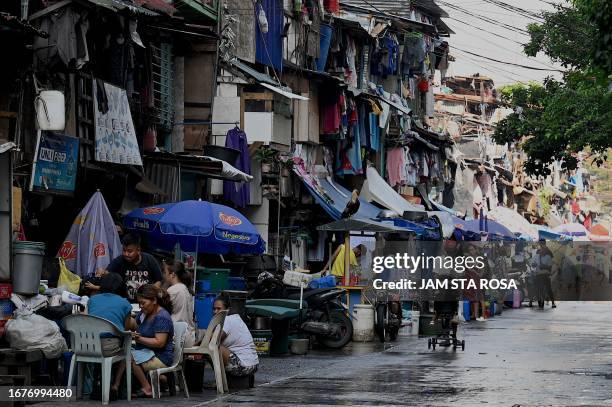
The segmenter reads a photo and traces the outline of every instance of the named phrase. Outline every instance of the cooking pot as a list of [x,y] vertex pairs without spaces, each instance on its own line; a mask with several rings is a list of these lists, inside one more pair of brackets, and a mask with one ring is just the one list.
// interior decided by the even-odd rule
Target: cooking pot
[[269,330],[271,325],[271,321],[270,317],[258,316],[257,316],[253,318],[252,326],[252,330]]

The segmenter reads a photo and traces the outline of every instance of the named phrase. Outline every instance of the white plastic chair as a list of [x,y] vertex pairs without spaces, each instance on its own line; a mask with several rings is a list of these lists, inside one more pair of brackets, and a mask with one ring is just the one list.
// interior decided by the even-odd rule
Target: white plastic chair
[[228,388],[223,359],[220,350],[221,337],[222,337],[224,321],[228,311],[221,311],[212,318],[206,330],[206,333],[200,345],[196,347],[184,348],[184,354],[198,354],[210,357],[215,376],[216,385],[218,393],[222,394],[229,391]]
[[[109,402],[112,364],[125,360],[126,365],[127,395],[128,401],[131,400],[131,333],[119,330],[113,323],[105,319],[90,315],[76,314],[67,316],[62,321],[64,327],[71,335],[71,349],[74,354],[71,360],[68,382],[69,387],[73,384],[75,366],[76,368],[78,363],[77,392],[77,397],[81,397],[82,393],[83,369],[83,363],[97,363],[101,364],[102,382],[102,404],[106,406]],[[123,352],[112,356],[103,356],[100,334],[110,333],[123,339]]]
[[174,345],[173,362],[172,366],[149,371],[153,395],[153,398],[161,398],[160,386],[160,382],[159,378],[161,374],[172,373],[175,375],[177,384],[182,387],[186,397],[189,398],[189,394],[186,382],[183,361],[183,351],[188,329],[188,324],[185,322],[174,322],[174,335],[173,339]]

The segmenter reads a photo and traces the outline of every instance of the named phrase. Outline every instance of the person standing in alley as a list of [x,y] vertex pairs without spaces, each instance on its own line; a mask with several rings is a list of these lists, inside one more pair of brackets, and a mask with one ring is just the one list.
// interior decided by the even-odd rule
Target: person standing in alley
[[545,299],[549,299],[552,303],[552,308],[556,308],[551,278],[553,259],[553,254],[546,244],[546,241],[540,241],[536,254],[533,259],[533,265],[536,269],[536,274],[535,278],[538,297],[538,305],[540,309],[544,308]]

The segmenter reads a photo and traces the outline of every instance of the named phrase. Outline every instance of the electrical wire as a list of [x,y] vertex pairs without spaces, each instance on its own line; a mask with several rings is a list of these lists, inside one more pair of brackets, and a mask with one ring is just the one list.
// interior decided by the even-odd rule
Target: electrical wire
[[[512,49],[496,44],[498,48],[499,48],[515,55],[525,58],[527,58],[533,61],[546,66],[556,69],[557,67],[548,63],[539,60],[533,57],[528,56],[520,52],[513,51]],[[481,48],[478,49],[478,51],[490,52],[494,52],[495,51],[487,49]],[[470,44],[457,44],[463,47],[464,46],[472,47],[472,45]]]
[[[513,81],[522,83],[526,84],[526,82],[520,80],[515,78],[520,78],[521,76],[515,72],[514,72],[497,67],[481,65],[478,60],[467,55],[462,55],[461,58],[464,58],[470,61],[476,65],[490,72],[498,74],[507,78]],[[513,76],[512,78],[506,74]]]
[[454,17],[448,17],[448,19],[459,22],[463,24],[473,28],[479,31],[485,32],[499,38],[505,39],[519,45],[523,46],[524,44],[501,35],[491,31],[486,30],[461,20],[453,18]]
[[526,69],[534,70],[539,71],[545,71],[565,73],[565,71],[557,69],[548,69],[530,66],[500,60],[481,55],[470,51],[464,50],[454,46],[450,45],[451,48],[455,49],[474,56],[485,59],[495,62],[507,65],[520,67]]
[[488,3],[494,5],[506,10],[511,11],[522,16],[529,18],[536,21],[542,21],[543,19],[540,15],[534,12],[512,5],[504,2],[500,0],[482,0]]
[[485,16],[475,13],[463,8],[450,3],[444,1],[438,0],[439,3],[449,8],[460,12],[470,16],[500,27],[513,31],[528,35],[529,33],[524,29],[507,24],[489,17]]

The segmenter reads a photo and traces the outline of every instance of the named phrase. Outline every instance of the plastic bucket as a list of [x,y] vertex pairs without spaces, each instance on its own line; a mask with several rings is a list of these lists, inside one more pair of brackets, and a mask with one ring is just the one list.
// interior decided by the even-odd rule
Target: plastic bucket
[[272,330],[253,330],[251,332],[257,353],[260,356],[269,356],[271,347],[272,337]]
[[14,257],[12,281],[13,281],[13,292],[18,294],[31,295],[38,294],[39,290],[43,261],[45,250],[45,244],[40,242],[16,241],[13,245],[13,253]]
[[353,326],[353,340],[357,342],[368,342],[374,340],[374,308],[368,304],[355,304],[353,308],[354,323]]
[[309,339],[308,339],[295,338],[290,340],[289,344],[290,350],[291,353],[297,355],[304,355],[308,353],[309,343]]
[[420,335],[419,334],[419,330],[420,312],[418,311],[412,311],[411,316],[411,321],[412,325],[411,330],[411,335],[416,336]]
[[209,280],[199,280],[201,281],[196,281],[196,295],[210,293],[211,291],[211,281]]
[[325,67],[327,59],[332,37],[332,28],[330,25],[322,24],[320,26],[320,56],[316,60],[316,65],[317,71],[323,71]]
[[213,304],[217,294],[211,293],[207,294],[203,294],[197,295],[195,299],[194,304],[195,321],[198,329],[206,329],[211,320],[213,316]]

